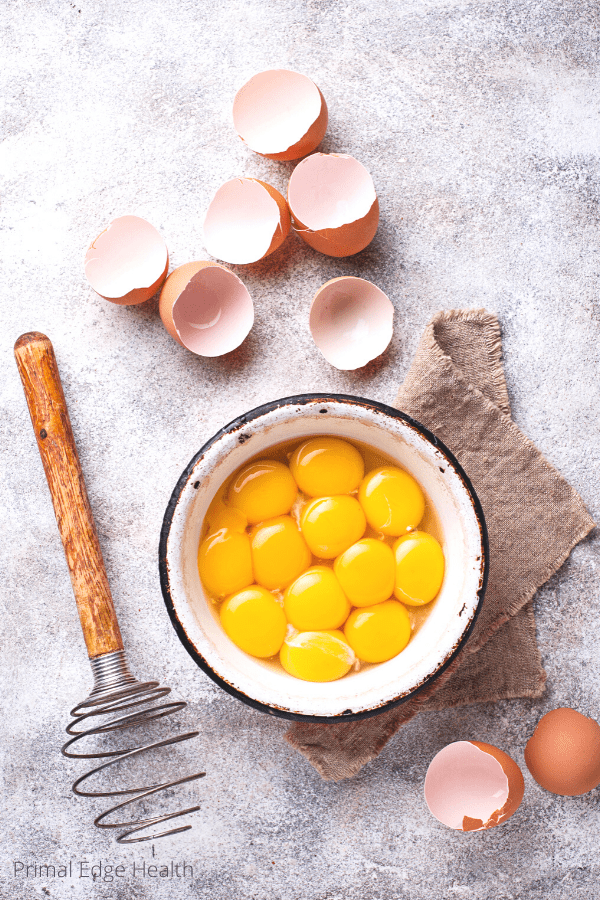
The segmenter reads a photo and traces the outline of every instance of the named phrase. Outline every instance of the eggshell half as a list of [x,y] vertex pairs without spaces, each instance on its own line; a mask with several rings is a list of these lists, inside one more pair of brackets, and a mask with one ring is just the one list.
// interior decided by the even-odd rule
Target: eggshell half
[[165,242],[157,230],[148,221],[136,216],[128,215],[114,219],[92,242],[85,256],[85,274],[92,288],[105,299],[120,305],[132,305],[141,303],[151,298],[165,281],[168,268],[168,252]]
[[204,235],[206,248],[211,255],[233,264],[244,264],[256,262],[274,252],[283,242],[289,233],[291,225],[290,215],[284,197],[273,187],[259,180],[250,178],[237,178],[227,182],[218,189],[209,206],[204,223]]
[[503,751],[489,744],[477,741],[458,741],[448,745],[438,752],[431,762],[426,775],[424,790],[426,802],[433,816],[449,827],[464,831],[484,830],[495,826],[507,820],[518,809],[524,794],[524,780],[519,766]]
[[594,720],[570,708],[558,708],[547,713],[540,720],[525,749],[525,761],[532,776],[543,788],[558,795],[571,796],[581,795],[597,787],[600,783],[600,725]]
[[314,151],[323,138],[327,128],[328,114],[325,99],[316,85],[304,75],[288,70],[267,70],[254,76],[237,92],[233,106],[234,125],[241,139],[254,151],[271,159],[283,161],[301,158]]
[[364,249],[372,240],[377,230],[379,218],[379,206],[371,175],[361,163],[348,155],[315,153],[298,164],[291,176],[288,187],[288,204],[292,215],[294,228],[303,240],[313,248],[329,256],[340,257],[352,255]]
[[328,281],[317,292],[311,305],[309,325],[314,342],[329,363],[340,370],[352,370],[362,367],[382,353],[390,343],[393,332],[393,305],[383,291],[365,279],[348,276],[343,276]]
[[162,321],[169,334],[179,343],[196,354],[207,357],[216,357],[229,352],[239,346],[248,334],[253,324],[254,312],[252,300],[246,288],[238,277],[225,267],[211,261],[196,261],[181,266],[170,274],[160,295],[159,310]]

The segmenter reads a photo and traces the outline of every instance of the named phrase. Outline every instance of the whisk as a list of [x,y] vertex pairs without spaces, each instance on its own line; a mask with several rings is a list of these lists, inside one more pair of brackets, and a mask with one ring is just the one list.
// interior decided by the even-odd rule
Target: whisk
[[114,813],[133,803],[203,777],[206,773],[200,772],[171,781],[117,790],[83,790],[81,785],[98,772],[149,751],[186,741],[198,735],[196,730],[140,746],[86,753],[73,750],[74,745],[86,738],[144,725],[181,711],[187,706],[183,701],[157,702],[170,695],[170,689],[155,681],[139,682],[129,670],[91,509],[75,444],[52,343],[43,333],[31,332],[21,336],[15,343],[15,355],[52,499],[94,678],[93,690],[88,697],[71,711],[73,718],[66,730],[72,736],[63,746],[62,753],[69,758],[108,760],[75,780],[72,789],[78,796],[95,797],[130,796],[97,817],[94,824],[101,828],[126,828],[117,838],[118,843],[135,843],[184,832],[192,827],[189,823],[155,833],[155,826],[197,811],[200,807],[194,806],[141,820],[117,822],[105,821]]

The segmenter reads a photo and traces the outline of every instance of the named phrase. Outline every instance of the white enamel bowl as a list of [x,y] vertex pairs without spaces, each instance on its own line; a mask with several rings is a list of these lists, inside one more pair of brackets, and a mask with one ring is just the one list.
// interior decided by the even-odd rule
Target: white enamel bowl
[[[159,552],[161,586],[170,617],[180,639],[198,666],[225,690],[255,708],[284,718],[318,721],[369,716],[408,698],[442,672],[462,647],[471,630],[483,598],[487,576],[488,553],[486,529],[481,506],[465,473],[447,448],[420,424],[393,408],[357,397],[313,394],[282,399],[255,409],[230,423],[202,447],[184,471],[175,488],[165,514]],[[442,529],[446,568],[442,588],[427,618],[401,654],[387,662],[352,673],[337,681],[325,683],[303,682],[287,674],[276,662],[255,659],[237,648],[223,632],[215,606],[205,597],[197,567],[197,553],[204,516],[219,486],[245,462],[277,444],[324,433],[359,441],[378,449],[416,477],[435,510]]]

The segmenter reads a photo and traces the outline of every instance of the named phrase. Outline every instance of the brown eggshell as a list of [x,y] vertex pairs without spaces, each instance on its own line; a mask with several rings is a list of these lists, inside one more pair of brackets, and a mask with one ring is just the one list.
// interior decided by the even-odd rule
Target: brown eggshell
[[518,808],[524,796],[524,781],[520,768],[508,754],[492,745],[478,741],[458,741],[446,746],[434,757],[427,771],[424,788],[426,802],[433,816],[449,827],[464,831],[485,830],[505,822]]
[[231,264],[245,264],[258,262],[279,248],[289,233],[291,226],[291,219],[285,199],[275,188],[257,179],[247,178],[236,178],[225,183],[217,191],[209,205],[204,224],[205,245],[210,254]]
[[292,173],[288,187],[288,203],[292,216],[294,229],[307,244],[320,252],[333,257],[345,257],[360,252],[371,242],[377,230],[379,219],[379,206],[371,176],[361,163],[348,155],[316,153],[303,160]]
[[153,296],[165,280],[169,263],[167,247],[159,232],[147,221],[137,216],[124,216],[114,219],[91,243],[85,257],[85,274],[92,288],[105,299],[120,305],[134,305],[144,302]]
[[328,113],[325,99],[317,86],[305,76],[289,70],[269,70],[255,75],[237,92],[233,106],[234,125],[241,139],[254,151],[270,159],[284,161],[299,159],[315,150],[325,135],[328,121]]
[[239,278],[227,268],[211,261],[195,261],[181,266],[172,272],[166,281],[160,296],[159,311],[163,324],[171,336],[180,344],[198,355],[209,357],[219,356],[229,352],[240,345],[251,329],[254,317],[253,303],[247,290]]
[[532,776],[543,788],[558,795],[577,796],[588,792],[600,784],[600,725],[594,720],[570,708],[558,708],[547,713],[540,720],[525,749],[525,761]]

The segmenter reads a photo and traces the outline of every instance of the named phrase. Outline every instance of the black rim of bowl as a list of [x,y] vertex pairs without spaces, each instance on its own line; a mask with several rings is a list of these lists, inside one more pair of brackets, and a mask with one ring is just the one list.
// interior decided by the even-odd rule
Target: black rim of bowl
[[[219,430],[192,458],[182,473],[173,491],[165,512],[159,541],[159,571],[162,594],[172,624],[181,642],[199,668],[224,690],[237,699],[257,710],[270,715],[294,721],[329,723],[365,719],[400,705],[416,696],[426,687],[430,686],[453,662],[470,636],[479,614],[485,593],[489,570],[489,546],[487,529],[481,504],[469,478],[456,458],[441,440],[415,419],[399,410],[381,403],[352,395],[311,393],[287,397],[261,405],[238,417]],[[287,406],[326,403],[331,401],[359,406],[405,422],[415,429],[445,456],[463,482],[469,494],[481,533],[483,556],[483,569],[477,594],[478,602],[470,624],[455,647],[440,667],[413,690],[378,707],[357,712],[349,710],[334,716],[316,716],[297,713],[258,701],[232,686],[215,672],[192,643],[179,619],[171,596],[167,560],[167,547],[173,516],[182,493],[196,464],[209,448],[224,435],[238,431],[241,444],[245,439],[243,428],[271,411]]]

